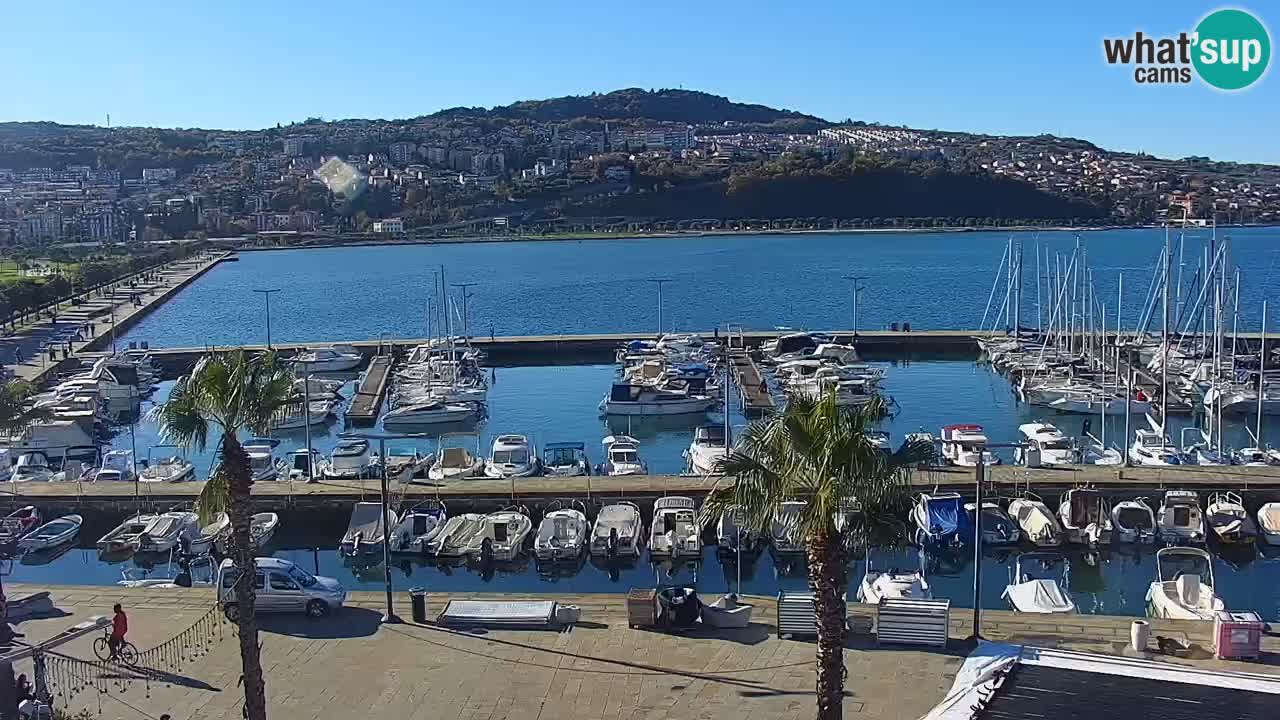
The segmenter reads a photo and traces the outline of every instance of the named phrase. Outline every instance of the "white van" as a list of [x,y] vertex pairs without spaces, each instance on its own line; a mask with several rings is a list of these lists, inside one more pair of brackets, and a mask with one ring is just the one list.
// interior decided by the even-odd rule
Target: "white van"
[[[255,559],[256,569],[254,583],[256,594],[256,612],[305,612],[309,617],[320,618],[342,607],[347,593],[334,578],[314,576],[287,560],[269,557],[260,557]],[[234,584],[240,575],[231,559],[225,559],[219,567],[217,582],[218,602],[228,620],[235,622],[240,614],[235,598]]]

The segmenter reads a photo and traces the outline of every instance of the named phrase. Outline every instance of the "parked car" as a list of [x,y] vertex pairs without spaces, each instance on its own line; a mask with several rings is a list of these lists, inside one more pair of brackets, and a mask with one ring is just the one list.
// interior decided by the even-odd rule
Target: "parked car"
[[[271,613],[304,612],[310,617],[319,618],[341,608],[346,598],[346,592],[336,579],[312,575],[288,560],[268,557],[255,558],[256,571],[254,580],[257,612]],[[241,573],[230,559],[225,559],[219,567],[217,582],[218,603],[228,620],[235,622],[239,615],[234,586]]]

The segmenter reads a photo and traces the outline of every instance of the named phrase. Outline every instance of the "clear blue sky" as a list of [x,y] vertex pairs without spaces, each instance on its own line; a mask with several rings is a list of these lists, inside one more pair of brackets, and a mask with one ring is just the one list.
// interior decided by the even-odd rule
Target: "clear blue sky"
[[[1020,134],[1047,132],[1084,138],[1114,149],[1280,163],[1280,71],[1273,68],[1249,91],[1227,95],[1201,86],[1135,86],[1130,70],[1104,65],[1101,38],[1186,31],[1218,3],[1152,0],[864,2],[860,0],[575,2],[551,0],[352,2],[270,0],[200,3],[15,0],[6,4],[0,35],[5,60],[0,89],[0,120],[49,120],[70,123],[133,125],[255,128],[307,118],[410,117],[457,105],[474,106],[630,87],[696,89],[841,120],[846,117],[915,127]],[[1280,6],[1255,0],[1251,7],[1269,25],[1274,47],[1280,27]]]

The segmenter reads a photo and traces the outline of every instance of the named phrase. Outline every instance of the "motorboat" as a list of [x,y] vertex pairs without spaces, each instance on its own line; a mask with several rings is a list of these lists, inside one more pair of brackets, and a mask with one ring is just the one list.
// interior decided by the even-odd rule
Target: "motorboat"
[[771,536],[774,552],[784,555],[802,554],[806,552],[806,538],[801,534],[799,524],[800,517],[808,503],[804,501],[791,500],[781,502],[775,512],[771,530]]
[[701,475],[709,475],[716,471],[717,464],[727,457],[729,450],[724,427],[719,425],[704,425],[695,428],[693,439],[685,453],[689,471],[694,474]]
[[225,512],[219,512],[212,521],[202,527],[190,542],[191,552],[198,554],[207,553],[211,548],[220,547],[224,538],[231,535],[231,523],[229,515]]
[[96,543],[96,547],[104,554],[113,554],[127,551],[132,552],[138,544],[138,536],[142,534],[157,516],[156,514],[143,514],[139,513],[129,518],[101,537]]
[[1156,523],[1155,514],[1143,498],[1119,501],[1111,508],[1112,532],[1113,541],[1124,543],[1138,543],[1142,544],[1153,543],[1156,537]]
[[1217,613],[1226,609],[1226,604],[1216,595],[1211,556],[1202,549],[1190,547],[1167,547],[1159,550],[1156,555],[1157,578],[1149,587],[1146,599],[1148,615],[1153,618],[1212,621],[1217,617]]
[[596,521],[591,533],[590,552],[593,556],[608,557],[634,557],[639,555],[644,535],[643,519],[637,506],[629,502],[617,502],[602,507],[597,516]]
[[430,544],[440,533],[448,522],[447,509],[444,503],[432,500],[418,504],[402,513],[399,519],[392,529],[390,539],[390,552],[407,553],[413,552],[425,554]]
[[585,444],[580,442],[551,442],[543,446],[542,467],[544,474],[558,477],[591,475],[591,466],[585,450]]
[[270,428],[274,431],[303,429],[309,425],[313,426],[323,424],[332,417],[334,409],[334,402],[327,400],[312,400],[309,404],[301,402],[290,402],[283,406],[272,420]]
[[1026,446],[1015,449],[1016,460],[1020,463],[1026,463],[1029,452],[1038,452],[1039,464],[1050,467],[1066,466],[1077,462],[1078,453],[1071,439],[1065,435],[1054,425],[1042,422],[1021,424],[1018,429],[1025,439]]
[[250,516],[250,540],[254,551],[260,551],[270,542],[279,526],[280,521],[279,514],[272,512],[261,512]]
[[463,555],[470,538],[480,530],[485,518],[483,514],[471,513],[465,513],[448,519],[438,533],[432,538],[426,542],[426,550],[428,554],[444,558],[459,557]]
[[0,520],[0,547],[7,546],[11,547],[14,542],[21,540],[41,526],[43,518],[41,511],[33,505],[19,508]]
[[1090,487],[1078,487],[1067,490],[1059,506],[1059,517],[1067,542],[1082,543],[1092,546],[1111,543],[1112,530],[1110,508],[1105,498],[1098,489]]
[[1158,466],[1183,465],[1183,461],[1179,450],[1169,442],[1163,434],[1153,429],[1140,428],[1135,431],[1135,439],[1129,450],[1129,458],[1135,465]]
[[949,464],[966,467],[973,467],[977,465],[980,457],[985,465],[999,465],[1000,459],[989,451],[985,450],[988,440],[981,425],[973,424],[956,424],[943,427],[941,431],[942,454],[945,461]]
[[1236,450],[1232,459],[1234,464],[1245,466],[1262,467],[1267,467],[1279,464],[1275,458],[1264,449],[1255,447],[1251,447]]
[[485,515],[478,530],[468,539],[464,554],[470,556],[477,557],[483,561],[497,561],[502,562],[514,560],[521,552],[525,541],[532,531],[532,522],[525,513],[515,509],[508,509]]
[[364,361],[361,353],[351,345],[332,345],[325,347],[319,347],[309,351],[304,351],[296,355],[293,359],[294,363],[307,371],[320,373],[341,372],[355,369]]
[[83,524],[82,516],[75,514],[63,516],[42,525],[21,537],[18,541],[18,547],[27,552],[38,552],[60,547],[75,540]]
[[154,553],[167,552],[177,547],[182,537],[190,541],[199,535],[199,519],[195,513],[184,511],[170,511],[157,516],[136,536],[135,552],[144,553]]
[[1161,541],[1172,544],[1197,544],[1205,542],[1206,536],[1204,518],[1199,505],[1199,498],[1196,492],[1187,490],[1167,490],[1164,495],[1156,516],[1156,532]]
[[48,458],[44,452],[36,451],[29,451],[19,454],[9,477],[9,482],[46,482],[52,480],[54,474],[49,464]]
[[290,396],[296,398],[322,400],[338,400],[341,396],[339,392],[345,383],[344,381],[331,379],[311,377],[312,378],[297,378],[291,385]]
[[1251,545],[1256,541],[1258,532],[1255,522],[1246,510],[1239,494],[1232,492],[1218,492],[1211,495],[1206,507],[1207,523],[1221,543],[1231,545]]
[[69,481],[81,481],[90,472],[101,464],[101,450],[96,446],[73,446],[65,449],[61,464],[61,469],[49,479],[54,482]]
[[438,399],[431,399],[400,405],[383,416],[383,426],[405,425],[461,424],[475,419],[480,415],[479,405],[471,402],[461,402]]
[[657,499],[654,504],[653,522],[650,534],[650,556],[667,556],[677,559],[684,557],[701,557],[701,527],[696,514],[696,505],[691,498],[679,496],[668,496]]
[[388,478],[393,481],[408,483],[417,478],[425,477],[435,459],[434,454],[424,454],[417,448],[405,446],[387,448],[386,455],[382,460]]
[[1257,518],[1260,536],[1265,544],[1272,545],[1280,545],[1280,502],[1270,502],[1262,504],[1257,513]]
[[290,471],[289,463],[285,459],[276,457],[274,453],[274,447],[270,445],[253,443],[244,445],[244,449],[249,458],[249,464],[251,476],[254,482],[265,481],[273,481],[279,479],[288,479]]
[[484,473],[486,477],[496,478],[527,477],[537,475],[539,471],[539,460],[535,449],[526,436],[515,434],[498,435],[493,442],[491,453],[485,464]]
[[729,592],[711,603],[705,603],[700,606],[700,614],[703,624],[710,627],[723,628],[745,628],[749,626],[754,606],[740,602],[737,595]]
[[647,473],[647,467],[639,455],[639,442],[634,438],[623,435],[616,436],[610,435],[601,440],[604,447],[604,461],[600,468],[600,474],[612,476],[631,475],[642,475]]
[[467,447],[474,441],[478,445],[479,437],[470,433],[451,433],[442,436],[440,440],[440,448],[427,474],[428,479],[434,482],[447,482],[455,480],[483,477],[485,460],[476,453],[472,453]]
[[[1016,561],[1011,579],[1003,594],[1015,612],[1043,614],[1067,614],[1076,612],[1076,606],[1064,588],[1070,567],[1064,557],[1053,553],[1033,552],[1020,554]],[[1063,570],[1056,570],[1060,564]]]
[[870,430],[865,433],[865,437],[870,444],[878,450],[886,454],[891,454],[893,450],[891,444],[891,436],[887,431],[875,430]]
[[939,444],[937,439],[932,433],[921,431],[919,432],[907,433],[904,437],[903,447],[914,445],[931,448],[934,454],[932,458],[921,462],[918,467],[920,469],[925,469],[945,462],[945,459],[941,459],[938,453],[938,448]]
[[[999,546],[1017,544],[1021,537],[1021,532],[1017,523],[996,503],[983,501],[982,506],[981,530],[983,543],[990,546]],[[965,503],[964,508],[970,522],[976,526],[976,516],[977,508],[976,503]]]
[[[185,458],[178,446],[170,445],[158,445],[149,449],[146,464],[138,478],[140,482],[179,482],[193,480],[195,476],[195,465]],[[157,455],[156,450],[165,449],[175,451],[171,454],[163,454]]]
[[328,464],[323,471],[324,478],[331,480],[349,480],[372,476],[380,466],[380,461],[371,449],[368,441],[363,439],[341,440],[331,453]]
[[287,479],[292,480],[304,480],[319,479],[325,476],[329,461],[319,450],[313,448],[308,451],[307,449],[298,449],[290,452],[288,456],[288,470]]
[[971,535],[968,516],[964,508],[964,501],[957,492],[932,493],[922,493],[917,496],[913,509],[912,516],[918,529],[922,544],[957,544],[967,542]]
[[894,569],[886,571],[872,571],[869,562],[857,592],[857,599],[862,603],[878,605],[882,600],[899,599],[927,600],[932,598],[931,590],[922,572],[916,571],[901,571]]
[[1151,411],[1152,405],[1150,401],[1130,399],[1127,403],[1124,396],[1093,390],[1066,390],[1062,396],[1049,402],[1047,406],[1056,412],[1095,415],[1122,416],[1127,413],[1144,414]]
[[581,557],[590,539],[590,524],[582,511],[570,508],[552,510],[546,513],[539,525],[534,541],[534,556],[541,561],[575,560]]
[[88,473],[85,479],[97,482],[105,482],[116,481],[131,482],[135,480],[133,454],[130,450],[111,450],[103,455],[100,467]]
[[389,508],[384,515],[381,502],[358,502],[354,507],[349,521],[348,528],[341,541],[339,549],[342,555],[350,557],[381,552],[386,530],[397,522],[393,512]]
[[750,553],[755,550],[760,540],[758,533],[743,524],[742,519],[742,509],[737,506],[732,506],[725,509],[720,513],[716,523],[716,532],[718,551],[723,554],[733,554],[740,551]]
[[710,395],[691,392],[684,390],[623,383],[615,383],[612,387],[610,393],[601,400],[599,407],[600,411],[607,415],[642,416],[673,415],[682,415],[704,413],[709,410],[716,404],[717,400]]
[[1010,501],[1008,508],[1009,514],[1016,523],[1027,540],[1039,547],[1056,547],[1062,544],[1065,534],[1058,519],[1040,498],[1029,493]]

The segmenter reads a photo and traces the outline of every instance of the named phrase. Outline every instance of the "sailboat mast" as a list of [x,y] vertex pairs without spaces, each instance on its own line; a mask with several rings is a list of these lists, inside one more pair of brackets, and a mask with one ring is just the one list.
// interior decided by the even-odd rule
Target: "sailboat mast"
[[1014,337],[1018,338],[1021,325],[1021,305],[1023,270],[1023,243],[1020,238],[1017,242],[1017,269],[1015,278],[1014,319]]
[[1261,433],[1263,410],[1263,396],[1266,359],[1267,327],[1267,301],[1264,299],[1262,307],[1261,341],[1259,359],[1259,372],[1257,392],[1258,397],[1257,402],[1255,432],[1255,444],[1258,449],[1263,448]]
[[1237,268],[1235,274],[1233,293],[1234,294],[1233,305],[1233,319],[1230,370],[1230,376],[1234,379],[1236,376],[1236,360],[1238,337],[1239,307],[1240,278],[1241,274],[1239,268]]
[[1036,266],[1036,297],[1037,319],[1037,334],[1043,334],[1043,316],[1041,292],[1041,260],[1040,243],[1037,235],[1035,244]]
[[1161,369],[1160,416],[1160,430],[1162,434],[1166,432],[1166,428],[1168,401],[1168,367],[1170,359],[1169,336],[1170,308],[1170,282],[1172,255],[1168,237],[1168,227],[1166,227],[1165,268],[1163,283],[1162,359]]

